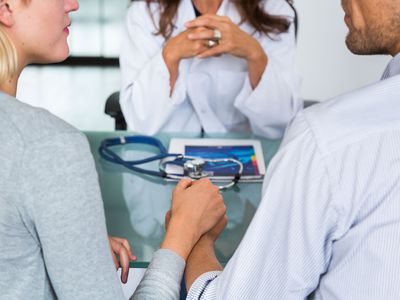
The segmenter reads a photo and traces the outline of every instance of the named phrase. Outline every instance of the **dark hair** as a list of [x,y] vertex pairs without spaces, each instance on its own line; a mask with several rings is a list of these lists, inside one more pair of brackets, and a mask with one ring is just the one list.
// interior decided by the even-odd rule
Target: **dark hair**
[[[248,21],[256,31],[261,32],[268,35],[272,33],[277,34],[285,32],[289,29],[290,23],[287,18],[280,16],[274,16],[269,14],[261,7],[261,3],[269,0],[230,0],[234,2],[242,18],[242,22]],[[173,23],[181,0],[146,0],[149,11],[150,11],[150,4],[154,2],[160,4],[160,18],[158,30],[155,34],[158,35],[162,35],[165,39],[169,39],[171,36],[173,28]]]

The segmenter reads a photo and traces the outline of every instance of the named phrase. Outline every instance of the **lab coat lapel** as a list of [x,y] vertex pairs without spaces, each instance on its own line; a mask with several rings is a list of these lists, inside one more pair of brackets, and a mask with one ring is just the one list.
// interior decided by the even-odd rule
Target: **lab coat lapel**
[[[195,13],[193,7],[192,0],[182,0],[178,8],[177,17],[175,24],[175,29],[176,31],[174,35],[183,31],[186,30],[185,23],[192,20],[196,18]],[[228,16],[234,23],[239,24],[241,21],[241,17],[234,4],[231,0],[223,0],[217,12],[217,15],[222,16]]]
[[231,19],[233,23],[238,24],[240,23],[241,19],[240,15],[234,4],[231,0],[223,0],[220,7],[217,12],[217,15],[220,16],[227,16]]
[[186,30],[185,23],[192,20],[196,18],[195,14],[191,0],[181,0],[181,3],[178,8],[177,17],[175,26],[176,26],[175,30],[177,30],[177,34],[181,32]]

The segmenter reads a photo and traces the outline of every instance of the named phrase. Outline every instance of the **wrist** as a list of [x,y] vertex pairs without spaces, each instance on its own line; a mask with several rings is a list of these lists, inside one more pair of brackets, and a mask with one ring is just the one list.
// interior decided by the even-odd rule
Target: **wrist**
[[197,227],[192,226],[184,219],[172,218],[168,226],[167,232],[164,240],[161,246],[162,249],[167,249],[171,250],[175,252],[179,255],[186,261],[191,251],[198,241],[200,237],[198,232],[195,228]]
[[168,66],[178,66],[180,61],[180,58],[167,46],[165,46],[162,52],[163,57],[165,62]]
[[255,51],[254,49],[250,51],[249,55],[247,56],[247,60],[249,64],[257,64],[264,63],[266,64],[268,60],[268,58],[263,48],[259,45],[257,45],[257,49]]
[[215,243],[215,239],[211,237],[210,237],[206,234],[202,236],[196,244],[196,248],[209,249],[214,249]]

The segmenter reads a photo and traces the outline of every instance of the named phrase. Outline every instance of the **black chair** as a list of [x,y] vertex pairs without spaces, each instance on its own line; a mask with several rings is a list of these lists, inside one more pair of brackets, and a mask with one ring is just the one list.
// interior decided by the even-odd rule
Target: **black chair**
[[111,117],[115,119],[115,130],[125,130],[127,129],[127,125],[121,109],[119,101],[119,97],[120,93],[118,92],[114,92],[107,98],[105,106],[105,113]]

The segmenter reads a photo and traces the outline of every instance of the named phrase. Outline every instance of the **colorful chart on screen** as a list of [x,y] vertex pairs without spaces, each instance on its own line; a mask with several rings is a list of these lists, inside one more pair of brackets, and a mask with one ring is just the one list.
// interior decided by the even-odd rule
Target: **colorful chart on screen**
[[[260,141],[256,140],[224,139],[171,139],[169,150],[170,153],[182,153],[188,156],[196,157],[206,159],[215,159],[232,158],[240,161],[243,165],[243,169],[242,180],[249,181],[258,181],[262,179],[265,173],[265,165],[262,148]],[[204,169],[206,172],[210,173],[213,179],[230,180],[237,173],[238,165],[232,162],[221,162],[217,163],[207,163]],[[178,173],[182,174],[183,170],[174,166],[168,166],[168,172]]]

